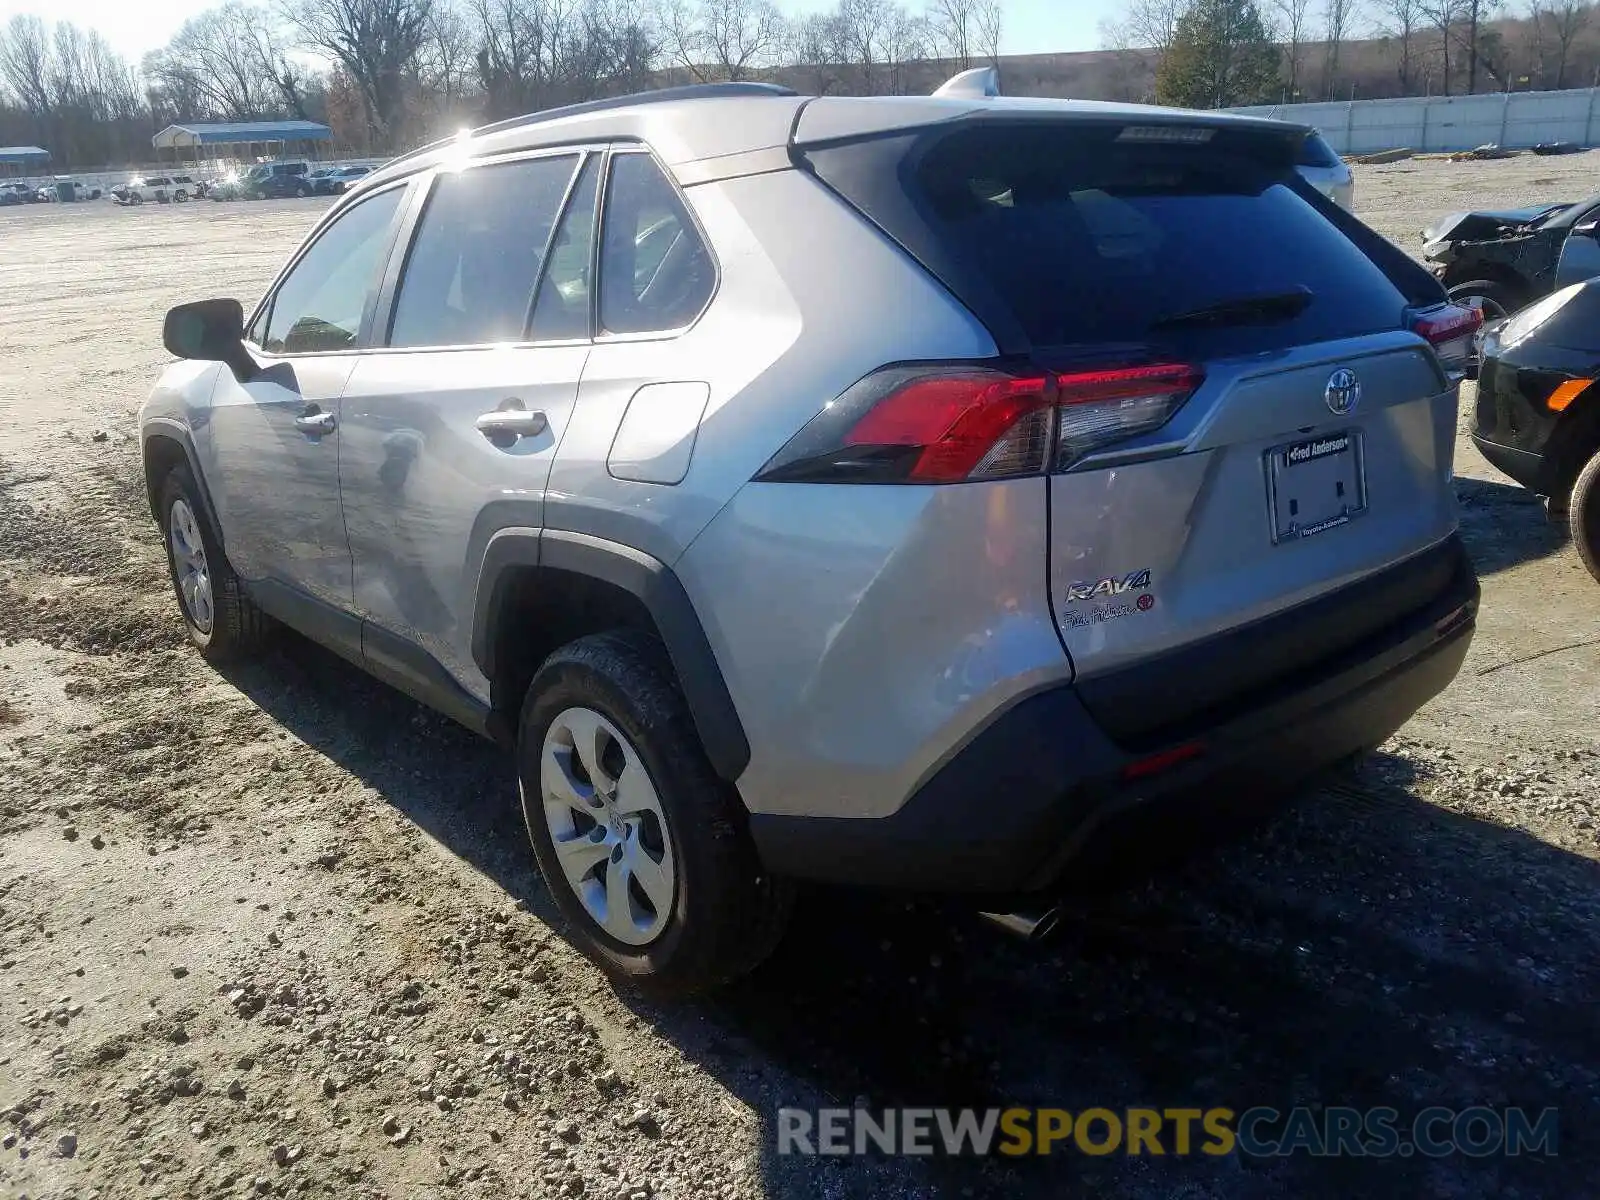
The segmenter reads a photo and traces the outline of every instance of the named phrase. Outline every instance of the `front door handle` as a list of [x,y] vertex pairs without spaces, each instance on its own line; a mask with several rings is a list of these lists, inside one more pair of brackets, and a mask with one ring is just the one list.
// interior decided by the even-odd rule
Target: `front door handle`
[[544,433],[548,427],[548,421],[545,413],[537,410],[527,411],[519,407],[501,409],[480,415],[475,421],[475,428],[491,440],[515,440],[521,437],[531,437]]
[[336,419],[334,414],[330,412],[314,411],[305,413],[295,418],[294,423],[296,429],[313,436],[320,436],[332,432],[336,425]]

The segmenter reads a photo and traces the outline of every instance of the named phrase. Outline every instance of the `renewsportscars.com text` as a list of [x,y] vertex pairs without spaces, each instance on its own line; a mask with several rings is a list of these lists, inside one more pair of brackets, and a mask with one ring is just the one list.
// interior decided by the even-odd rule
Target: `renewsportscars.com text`
[[941,1108],[778,1110],[777,1141],[778,1154],[843,1156],[865,1154],[1023,1157],[1056,1153],[1146,1155],[1369,1157],[1557,1155],[1558,1121],[1557,1110],[1428,1107],[1404,1117],[1396,1108],[1298,1107],[1285,1110],[1259,1106],[1240,1111],[1229,1108],[1089,1108],[1075,1112],[1057,1108],[957,1109]]

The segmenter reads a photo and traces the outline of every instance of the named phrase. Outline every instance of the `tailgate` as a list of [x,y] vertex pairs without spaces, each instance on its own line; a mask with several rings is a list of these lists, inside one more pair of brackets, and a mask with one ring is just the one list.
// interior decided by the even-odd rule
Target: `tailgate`
[[[1252,360],[1208,365],[1206,381],[1173,421],[1147,441],[1114,448],[1119,461],[1101,465],[1092,459],[1050,480],[1050,588],[1060,630],[1080,678],[1090,678],[1266,618],[1382,571],[1449,537],[1456,521],[1451,481],[1456,398],[1425,346],[1406,333],[1301,348],[1266,364]],[[1411,603],[1404,589],[1344,626],[1347,645],[1400,614],[1388,610]],[[1292,642],[1271,646],[1272,668],[1289,672],[1301,661]],[[1307,637],[1306,654],[1338,650]],[[1193,687],[1204,681],[1173,680],[1172,687]],[[1166,455],[1136,462],[1141,452]]]

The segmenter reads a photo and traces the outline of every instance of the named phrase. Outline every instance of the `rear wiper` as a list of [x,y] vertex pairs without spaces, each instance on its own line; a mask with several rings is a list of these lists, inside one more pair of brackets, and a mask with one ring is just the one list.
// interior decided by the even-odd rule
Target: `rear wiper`
[[1229,299],[1184,312],[1157,319],[1150,326],[1150,331],[1156,331],[1190,327],[1266,324],[1293,319],[1306,309],[1313,297],[1311,290],[1302,286],[1290,291]]

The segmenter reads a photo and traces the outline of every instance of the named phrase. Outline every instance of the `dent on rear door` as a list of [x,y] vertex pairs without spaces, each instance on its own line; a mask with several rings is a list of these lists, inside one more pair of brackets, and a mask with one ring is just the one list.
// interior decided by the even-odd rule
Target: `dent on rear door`
[[[1315,347],[1263,363],[1213,364],[1205,386],[1153,440],[1182,445],[1182,452],[1150,461],[1071,472],[1051,478],[1051,592],[1061,633],[1080,675],[1085,677],[1257,620],[1411,556],[1448,536],[1456,525],[1451,476],[1456,398],[1421,345],[1402,334],[1363,343]],[[1327,464],[1344,455],[1358,456],[1366,494],[1351,501],[1349,517],[1339,518],[1338,484],[1352,485]],[[1328,388],[1340,371],[1353,371],[1361,386],[1359,404],[1346,416],[1329,411]],[[1274,508],[1268,455],[1300,447]],[[1289,517],[1289,488],[1304,487],[1303,510]],[[1300,518],[1303,531],[1285,536],[1277,526]]]

